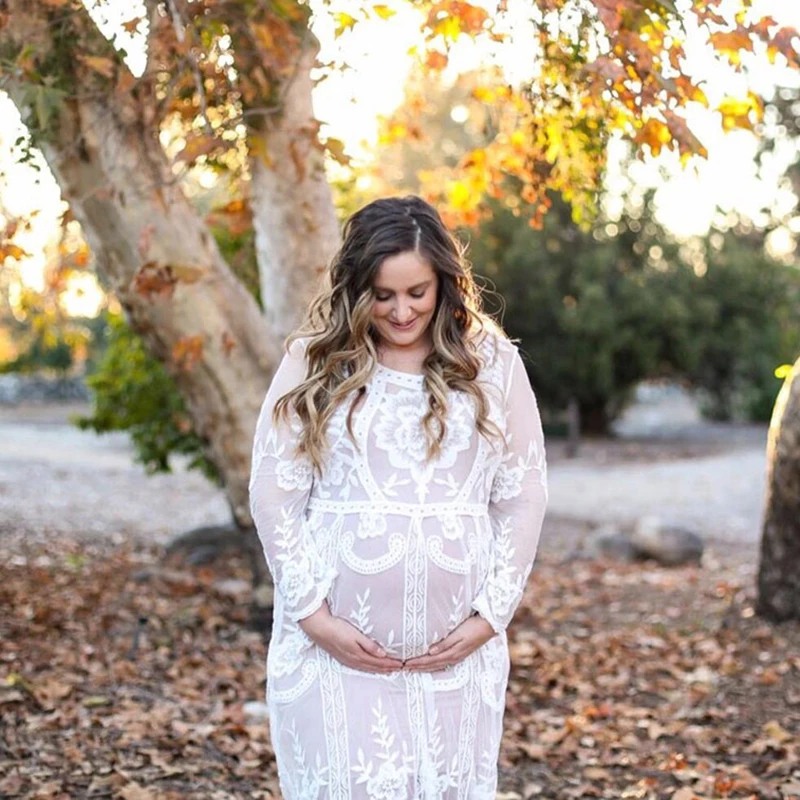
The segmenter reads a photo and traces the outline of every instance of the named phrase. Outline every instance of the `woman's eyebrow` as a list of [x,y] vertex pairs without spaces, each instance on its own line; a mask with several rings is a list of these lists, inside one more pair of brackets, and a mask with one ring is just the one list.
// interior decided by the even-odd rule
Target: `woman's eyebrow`
[[[412,291],[426,287],[431,283],[430,279],[415,285],[409,288],[408,291]],[[374,286],[374,291],[379,292],[394,293],[394,290],[389,289],[378,286]]]

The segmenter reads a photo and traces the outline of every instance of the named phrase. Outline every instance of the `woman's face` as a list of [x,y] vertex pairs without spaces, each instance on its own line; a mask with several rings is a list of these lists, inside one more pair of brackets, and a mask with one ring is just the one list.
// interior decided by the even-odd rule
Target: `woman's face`
[[385,258],[376,274],[373,285],[375,297],[372,313],[372,322],[384,343],[394,347],[413,349],[422,344],[423,338],[435,312],[437,299],[438,277],[430,263],[414,251],[408,251]]

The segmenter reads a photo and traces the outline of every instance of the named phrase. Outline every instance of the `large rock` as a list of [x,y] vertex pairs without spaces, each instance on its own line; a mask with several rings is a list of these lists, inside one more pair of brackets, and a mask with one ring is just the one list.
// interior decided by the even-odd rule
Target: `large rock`
[[703,540],[698,534],[679,525],[667,523],[656,517],[643,517],[637,524],[630,537],[631,543],[639,558],[650,558],[665,566],[674,566],[690,563],[701,563],[704,546]]
[[629,537],[613,525],[604,525],[592,531],[587,542],[588,555],[593,558],[604,558],[614,560],[630,561],[637,557],[637,552],[633,546]]

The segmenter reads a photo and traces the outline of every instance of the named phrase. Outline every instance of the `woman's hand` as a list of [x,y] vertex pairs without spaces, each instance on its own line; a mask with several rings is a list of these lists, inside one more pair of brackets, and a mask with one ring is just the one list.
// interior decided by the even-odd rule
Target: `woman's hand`
[[443,639],[433,644],[429,649],[428,654],[409,659],[404,662],[404,670],[435,671],[444,669],[460,662],[496,635],[495,631],[485,619],[477,614],[467,618]]
[[325,601],[318,610],[298,623],[302,630],[316,643],[342,664],[358,670],[379,673],[388,673],[402,669],[404,663],[399,659],[389,656],[378,644],[362,633],[346,619],[332,615]]

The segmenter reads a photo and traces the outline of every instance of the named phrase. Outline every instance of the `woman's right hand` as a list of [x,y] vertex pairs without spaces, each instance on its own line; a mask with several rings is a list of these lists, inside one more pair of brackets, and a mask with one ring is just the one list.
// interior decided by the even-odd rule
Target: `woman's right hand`
[[316,643],[342,664],[358,670],[379,673],[386,673],[402,670],[403,661],[388,655],[378,644],[362,633],[346,619],[332,615],[326,601],[316,612],[298,622],[302,630]]

